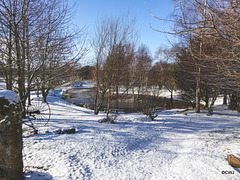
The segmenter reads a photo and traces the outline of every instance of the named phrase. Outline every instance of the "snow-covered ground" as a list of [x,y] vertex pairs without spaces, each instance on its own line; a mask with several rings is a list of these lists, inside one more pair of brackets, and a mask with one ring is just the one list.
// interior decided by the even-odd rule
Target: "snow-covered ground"
[[[197,114],[191,111],[184,115],[176,110],[170,110],[161,112],[155,121],[151,121],[145,116],[141,114],[120,114],[114,124],[102,124],[98,122],[105,114],[93,115],[93,111],[69,103],[57,97],[50,96],[48,99],[51,109],[52,114],[50,122],[46,126],[39,129],[39,134],[35,135],[31,135],[27,130],[28,128],[24,126],[24,133],[23,137],[24,147],[23,151],[24,167],[27,174],[25,175],[26,179],[40,179],[73,180],[77,179],[110,180],[135,180],[182,179],[240,179],[240,170],[236,168],[231,167],[226,160],[227,154],[233,154],[240,157],[240,115],[239,113],[228,110],[226,106],[216,105],[215,110],[213,115],[209,116],[205,113]],[[57,130],[71,129],[76,128],[76,134],[58,134]]]

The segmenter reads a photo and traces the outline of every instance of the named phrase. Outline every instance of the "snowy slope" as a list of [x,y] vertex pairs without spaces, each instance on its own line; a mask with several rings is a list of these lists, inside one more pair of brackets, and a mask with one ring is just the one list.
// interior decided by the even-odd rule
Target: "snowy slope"
[[[56,97],[49,97],[48,99],[52,112],[52,116],[49,124],[45,127],[40,128],[38,135],[29,135],[26,127],[24,127],[24,165],[27,172],[26,179],[47,179],[66,180],[70,179],[119,180],[144,179],[148,180],[167,179],[240,179],[240,170],[236,168],[231,167],[226,160],[226,156],[231,153],[240,156],[240,114],[235,112],[229,111],[226,106],[215,106],[215,113],[211,116],[189,112],[187,116],[174,110],[164,111],[157,117],[155,121],[150,121],[146,116],[139,114],[120,114],[117,119],[115,124],[102,124],[97,121],[103,117],[104,113],[97,116],[93,115],[93,111],[70,104]],[[76,127],[76,134],[57,134],[56,131],[60,129],[70,129]],[[233,173],[231,174],[222,174],[227,172]]]

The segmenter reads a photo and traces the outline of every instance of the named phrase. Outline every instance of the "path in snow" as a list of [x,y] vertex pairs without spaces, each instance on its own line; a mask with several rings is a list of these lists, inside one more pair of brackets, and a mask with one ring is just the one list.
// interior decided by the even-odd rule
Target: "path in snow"
[[[56,179],[60,180],[73,179],[102,179],[106,180],[119,179],[195,179],[240,179],[239,170],[230,167],[225,159],[230,152],[240,156],[239,148],[240,138],[239,132],[240,128],[239,113],[229,111],[223,106],[216,107],[216,113],[210,117],[205,114],[197,115],[190,111],[187,116],[176,112],[176,110],[164,111],[152,122],[144,116],[140,114],[121,114],[117,119],[115,124],[102,124],[97,121],[105,116],[102,114],[95,116],[91,110],[81,108],[54,97],[50,97],[49,101],[53,115],[47,127],[41,128],[38,135],[30,136],[25,131],[24,138],[24,164],[27,170],[31,170],[26,176],[27,179]],[[70,128],[77,128],[76,134],[56,134],[57,129],[68,129]],[[222,174],[222,171],[230,171],[235,174]]]

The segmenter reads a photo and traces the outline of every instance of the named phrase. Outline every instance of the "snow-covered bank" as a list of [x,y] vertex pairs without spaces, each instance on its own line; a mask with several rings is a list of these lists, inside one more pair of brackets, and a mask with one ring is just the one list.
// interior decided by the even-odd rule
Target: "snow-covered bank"
[[[229,111],[226,106],[215,106],[215,113],[211,116],[189,112],[187,116],[179,113],[175,110],[164,111],[157,117],[155,121],[151,121],[143,115],[139,114],[120,114],[115,124],[102,124],[97,121],[103,117],[104,113],[97,116],[93,115],[93,111],[76,106],[56,97],[49,97],[48,101],[51,107],[52,115],[49,124],[39,130],[39,134],[30,136],[25,130],[24,135],[24,163],[25,169],[29,171],[26,175],[26,179],[55,179],[59,180],[76,179],[100,179],[104,180],[121,179],[190,179],[240,179],[239,169],[235,169],[229,165],[226,159],[227,154],[231,153],[240,156],[240,113]],[[69,129],[76,128],[76,134],[59,134],[55,132],[60,129]],[[228,175],[224,172],[232,172]]]

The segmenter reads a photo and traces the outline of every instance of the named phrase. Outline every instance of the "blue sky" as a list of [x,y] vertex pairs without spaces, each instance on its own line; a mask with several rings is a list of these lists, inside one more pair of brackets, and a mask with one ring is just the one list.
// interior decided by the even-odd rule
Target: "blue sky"
[[[165,30],[169,31],[170,29],[169,24],[155,19],[148,12],[144,0],[70,0],[71,3],[76,1],[76,8],[75,6],[76,11],[74,17],[74,24],[80,27],[87,26],[88,34],[91,36],[98,19],[108,16],[120,16],[129,12],[129,18],[136,17],[136,23],[135,27],[139,34],[139,44],[146,44],[149,48],[153,55],[159,46],[164,45],[168,45],[167,37],[173,40],[173,37],[155,31],[150,28],[150,24],[155,28],[161,30]],[[173,8],[172,4],[169,2],[172,0],[146,0],[147,4],[152,13],[161,18],[166,18],[171,12]]]

